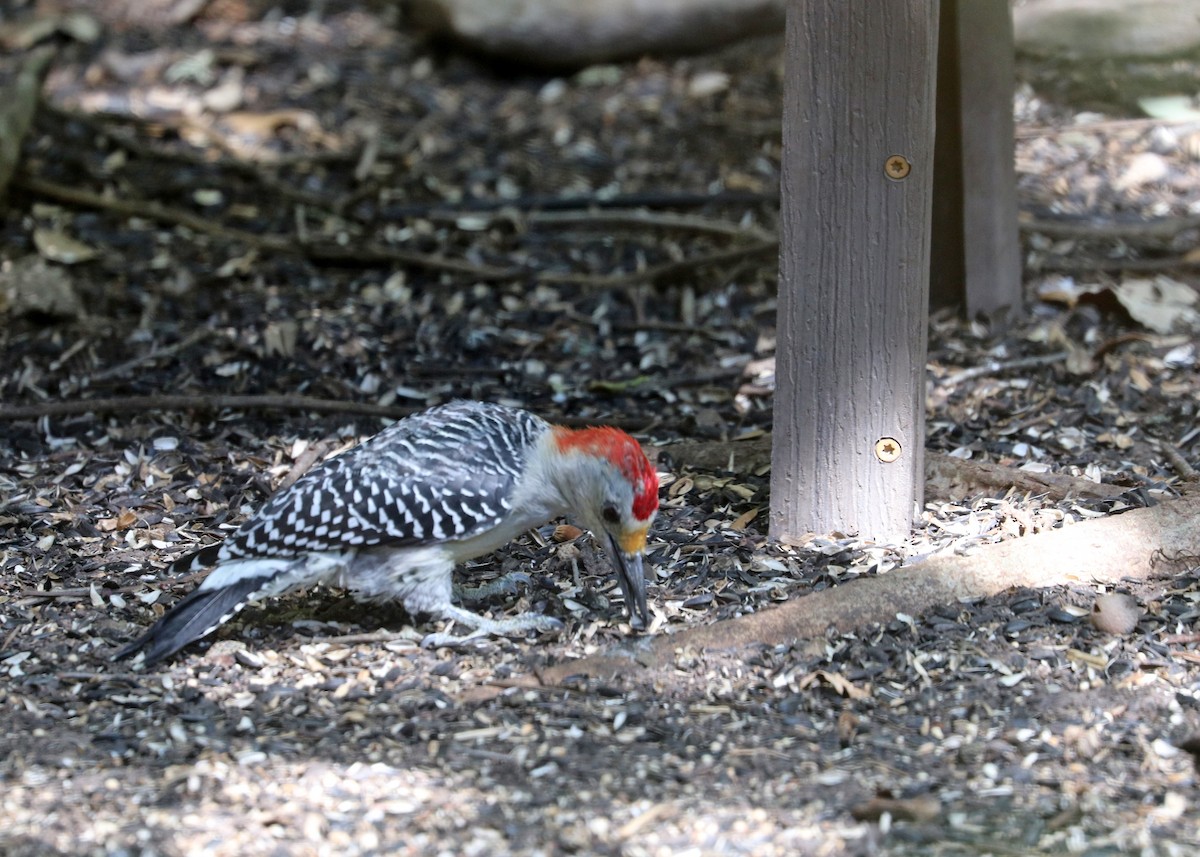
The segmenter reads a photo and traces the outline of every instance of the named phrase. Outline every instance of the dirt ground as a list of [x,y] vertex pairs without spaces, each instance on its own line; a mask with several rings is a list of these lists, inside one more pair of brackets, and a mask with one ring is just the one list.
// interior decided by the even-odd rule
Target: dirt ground
[[[481,65],[388,24],[386,9],[360,4],[209,4],[183,28],[152,2],[136,19],[115,2],[88,5],[109,23],[98,41],[67,44],[53,66],[0,231],[0,854],[15,855],[619,854],[624,855],[1184,855],[1200,853],[1197,772],[1187,748],[1200,745],[1200,568],[1187,563],[1151,583],[1114,587],[1136,601],[1133,631],[1109,634],[1088,620],[1101,587],[1079,568],[1077,585],[966,601],[822,639],[768,642],[749,652],[679,650],[671,669],[644,669],[602,553],[547,526],[465,571],[476,580],[527,570],[533,583],[481,606],[497,615],[535,608],[564,620],[563,633],[443,651],[418,647],[431,622],[320,590],[249,608],[207,641],[146,672],[109,658],[195,582],[164,578],[166,563],[232,529],[280,484],[406,411],[460,396],[517,403],[554,420],[613,420],[654,446],[688,438],[740,442],[771,430],[781,45],[766,39],[708,56],[535,74]],[[958,456],[1104,481],[1129,490],[1104,504],[1015,494],[932,499],[910,542],[889,547],[835,534],[791,550],[766,540],[767,470],[700,471],[660,455],[663,506],[649,544],[655,637],[759,610],[923,557],[956,552],[1167,499],[1180,491],[1200,448],[1194,302],[1200,206],[1200,125],[1076,112],[1023,85],[1016,98],[1029,312],[1002,336],[939,312],[931,322],[928,448]],[[544,668],[614,648],[631,653],[628,675],[541,683]],[[105,399],[92,414],[56,404]]]

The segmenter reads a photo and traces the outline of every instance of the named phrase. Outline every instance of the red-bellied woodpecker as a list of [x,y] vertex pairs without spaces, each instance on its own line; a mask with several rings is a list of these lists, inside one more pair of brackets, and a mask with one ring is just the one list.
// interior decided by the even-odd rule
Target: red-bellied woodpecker
[[649,621],[642,557],[650,524],[658,509],[658,477],[637,442],[623,431],[607,427],[574,430],[553,425],[525,411],[494,404],[458,401],[403,419],[358,446],[312,470],[272,498],[225,541],[204,548],[173,563],[172,570],[181,573],[215,567],[199,587],[180,600],[143,635],[116,654],[119,659],[142,651],[147,665],[162,659],[218,628],[247,603],[322,582],[346,588],[362,599],[398,599],[410,614],[432,614],[474,629],[463,638],[436,633],[425,640],[436,646],[489,634],[500,635],[561,627],[559,620],[535,612],[493,620],[452,604],[452,570],[459,563],[497,549],[521,533],[563,514],[573,517],[611,547],[618,584],[635,628],[645,627]]

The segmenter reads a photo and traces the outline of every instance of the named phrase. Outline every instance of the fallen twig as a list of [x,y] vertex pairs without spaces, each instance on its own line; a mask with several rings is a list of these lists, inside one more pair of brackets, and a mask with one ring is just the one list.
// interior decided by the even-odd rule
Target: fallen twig
[[308,445],[300,455],[296,458],[288,472],[278,483],[275,490],[280,491],[292,485],[318,462],[324,460],[330,452],[330,445],[319,441]]
[[567,196],[533,195],[510,199],[498,198],[469,198],[456,202],[411,203],[388,206],[379,213],[381,218],[391,220],[419,217],[426,218],[456,213],[497,211],[504,209],[518,211],[560,211],[598,209],[673,208],[694,208],[712,205],[778,204],[779,198],[778,191],[761,192],[729,191],[705,193],[656,191],[614,195],[586,194]]
[[[283,181],[256,162],[233,156],[217,159],[213,159],[211,150],[178,145],[144,142],[133,133],[115,128],[111,120],[107,121],[103,115],[83,110],[76,110],[52,104],[48,108],[66,120],[83,124],[124,150],[140,158],[192,165],[205,170],[226,170],[251,177],[291,201],[318,208],[333,210],[329,200],[317,194],[306,191],[295,184]],[[277,165],[271,164],[272,169],[277,171]]]
[[[28,600],[50,600],[82,598],[90,598],[93,589],[80,587],[45,590],[27,589],[18,591],[13,597]],[[205,578],[210,574],[210,570],[206,569],[177,577],[157,581],[155,585],[160,588],[169,589]],[[150,588],[147,581],[140,582],[119,587],[107,587],[95,589],[100,594],[127,594]]]
[[64,671],[55,673],[57,677],[66,681],[113,682],[128,682],[135,685],[139,685],[147,681],[147,674],[135,672],[110,672]]
[[1056,502],[1068,499],[1085,500],[1110,500],[1122,496],[1128,489],[1115,485],[1102,483],[1058,473],[1035,473],[993,463],[962,460],[946,454],[927,451],[925,455],[925,487],[927,500],[956,501],[982,493],[987,494],[1004,493],[1010,490],[1045,497]]
[[623,288],[642,283],[655,283],[678,278],[685,273],[706,267],[743,261],[748,257],[778,253],[778,241],[771,240],[739,245],[734,247],[648,267],[642,270],[609,275],[599,275],[571,273],[542,272],[536,275],[536,280],[542,283],[571,285],[598,289]]
[[[607,318],[597,319],[573,310],[565,310],[560,314],[561,318],[598,328],[608,325],[614,330],[634,332],[651,330],[690,335],[704,336],[712,339],[723,340],[725,336],[722,331],[713,329],[707,326],[677,322],[663,321],[646,319],[629,321],[616,320]],[[721,377],[732,377],[741,373],[741,366],[734,372],[720,372]]]
[[[0,422],[16,420],[34,420],[46,417],[77,416],[92,413],[144,413],[148,411],[288,410],[328,413],[345,413],[396,420],[423,409],[416,406],[401,406],[276,394],[246,395],[215,395],[157,395],[103,398],[45,402],[33,405],[0,405]],[[618,418],[593,418],[560,416],[552,418],[552,422],[571,427],[606,425],[637,433],[645,433],[654,422]]]
[[938,381],[939,386],[948,387],[955,386],[964,382],[988,375],[998,374],[1002,372],[1056,364],[1067,360],[1070,355],[1066,350],[1043,355],[1036,355],[1002,361],[998,360],[991,360],[973,367],[957,372]]
[[71,204],[111,211],[128,216],[145,218],[188,228],[196,232],[243,244],[266,252],[296,255],[318,262],[338,262],[358,265],[385,262],[467,275],[482,282],[512,279],[521,275],[521,269],[493,267],[441,256],[379,245],[374,243],[355,243],[348,245],[304,243],[288,236],[263,235],[224,226],[210,219],[176,208],[145,200],[131,200],[107,196],[23,174],[14,177],[13,184],[29,192]]
[[1200,267],[1200,258],[1192,258],[1185,256],[1150,259],[1116,259],[1088,257],[1073,257],[1069,259],[1047,259],[1035,264],[1034,269],[1038,272],[1076,274],[1095,272],[1133,272],[1148,273]]
[[1194,124],[1195,120],[1190,118],[1171,119],[1147,117],[1104,120],[1092,122],[1052,126],[1020,125],[1016,128],[1014,136],[1019,139],[1040,138],[1053,138],[1063,134],[1086,134],[1107,131],[1131,129],[1144,129]]
[[370,242],[362,244],[353,243],[343,246],[332,244],[296,244],[291,251],[315,262],[338,263],[357,266],[384,263],[398,264],[464,275],[478,281],[494,282],[517,279],[529,273],[522,268],[510,267],[504,268],[470,262],[439,255],[416,252]]
[[[1057,502],[1068,498],[1106,500],[1117,498],[1128,490],[1123,487],[1057,473],[1035,473],[988,462],[967,461],[942,453],[927,450],[925,454],[924,485],[927,500],[958,501],[982,494],[1002,494],[1010,490],[1044,496]],[[685,441],[654,448],[657,453],[670,455],[676,466],[695,470],[752,474],[769,467],[771,462],[771,434],[743,441]]]
[[1054,238],[1063,238],[1127,240],[1140,238],[1171,239],[1183,231],[1200,228],[1200,216],[1182,216],[1137,221],[1051,220],[1027,218],[1020,219],[1020,227],[1027,232],[1035,232]]
[[709,234],[732,238],[748,238],[761,242],[774,242],[776,236],[764,229],[705,217],[653,212],[644,210],[623,210],[607,209],[582,211],[540,211],[531,213],[524,218],[528,224],[539,226],[569,226],[605,229],[614,227],[653,228]]
[[1156,440],[1156,444],[1160,451],[1168,460],[1180,478],[1186,480],[1194,480],[1198,473],[1173,444],[1162,440]]
[[3,643],[0,643],[0,652],[8,652],[10,646],[21,627],[19,624],[11,629],[4,639]]
[[119,364],[100,371],[88,377],[86,381],[89,385],[119,377],[145,365],[176,354],[207,338],[215,332],[209,328],[201,328],[179,341],[170,345],[152,348],[145,353]]
[[309,411],[329,413],[349,413],[395,419],[414,413],[418,408],[410,406],[389,406],[367,403],[288,395],[158,395],[118,397],[45,402],[33,405],[0,405],[0,421],[33,419],[113,412],[138,413],[149,411],[183,410],[188,411],[250,410],[268,409]]

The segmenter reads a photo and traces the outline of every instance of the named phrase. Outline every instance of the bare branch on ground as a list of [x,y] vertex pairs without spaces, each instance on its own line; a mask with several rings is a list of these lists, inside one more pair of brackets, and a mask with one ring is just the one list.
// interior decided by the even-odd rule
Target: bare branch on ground
[[[1112,499],[1126,492],[1127,488],[1058,473],[1036,473],[994,463],[964,460],[943,453],[925,451],[926,496],[930,500],[960,500],[982,494],[1004,493],[1009,490],[1044,496],[1055,501],[1071,498],[1102,500]],[[744,441],[681,442],[655,448],[655,452],[669,454],[676,465],[699,470],[755,473],[770,465],[771,435]]]
[[[131,414],[160,411],[278,410],[352,414],[387,419],[399,419],[423,409],[417,406],[391,405],[281,394],[239,395],[155,395],[50,401],[32,405],[0,405],[0,422],[19,420],[34,420],[46,417],[65,417],[96,413],[116,413]],[[594,418],[562,416],[552,420],[559,424],[572,427],[608,425],[634,432],[644,432],[648,426],[645,420],[636,421],[617,418]]]
[[699,653],[705,649],[736,650],[755,646],[789,644],[797,640],[820,638],[831,628],[841,635],[870,624],[887,623],[899,613],[920,616],[936,606],[989,597],[1015,587],[1041,588],[1077,584],[1117,585],[1124,581],[1146,580],[1171,573],[1161,557],[1194,554],[1200,542],[1200,494],[1191,494],[1155,506],[1066,526],[1060,529],[981,548],[977,553],[966,557],[944,557],[839,585],[755,613],[674,634],[642,639],[584,659],[568,661],[537,671],[540,682],[557,685],[581,674],[606,679],[673,669],[678,652]]

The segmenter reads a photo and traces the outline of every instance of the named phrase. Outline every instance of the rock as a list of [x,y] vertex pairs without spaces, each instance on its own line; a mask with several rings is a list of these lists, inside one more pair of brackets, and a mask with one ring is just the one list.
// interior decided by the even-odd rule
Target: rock
[[1094,603],[1090,617],[1093,625],[1102,632],[1117,635],[1125,635],[1133,631],[1142,614],[1142,610],[1136,599],[1127,594],[1111,593],[1098,597]]
[[1200,68],[1200,4],[1193,0],[1031,0],[1014,8],[1014,28],[1018,59],[1018,77],[1031,85],[1041,96],[1082,109],[1103,111],[1138,111],[1141,100],[1194,93]]
[[[401,0],[414,25],[476,51],[530,65],[574,68],[649,54],[680,54],[700,52],[750,36],[782,32],[787,0],[522,0]],[[1055,59],[1165,58],[1200,51],[1200,17],[1195,0],[1034,0],[1013,8],[1016,45],[1024,53]]]
[[786,0],[407,0],[408,18],[425,30],[491,56],[535,66],[576,68],[649,54],[684,54],[704,51],[751,36],[782,31]]
[[1014,10],[1014,34],[1019,49],[1032,54],[1060,59],[1066,56],[1079,58],[1150,57],[1166,57],[1200,50],[1200,7],[1193,0],[1040,0],[1017,6]]
[[[783,32],[786,0],[399,0],[409,22],[466,50],[517,64],[554,69],[575,69],[648,55],[662,56],[702,52],[752,36]],[[1139,98],[1194,92],[1197,67],[1200,55],[1200,1],[1190,0],[1029,0],[1013,8],[1016,47],[1022,60],[1019,76],[1045,96],[1086,109],[1136,108]],[[692,83],[701,91],[720,88],[720,80],[713,76]]]

